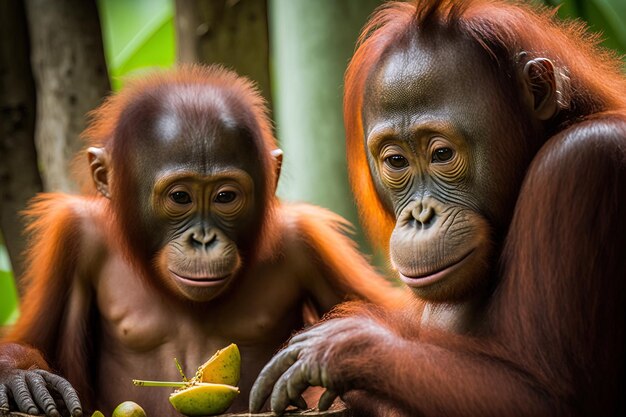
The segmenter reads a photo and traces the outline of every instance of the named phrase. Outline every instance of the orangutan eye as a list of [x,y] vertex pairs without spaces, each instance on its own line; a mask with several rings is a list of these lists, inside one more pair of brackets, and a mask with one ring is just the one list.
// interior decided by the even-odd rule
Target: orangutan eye
[[188,192],[182,191],[176,191],[170,194],[170,196],[171,200],[178,204],[184,205],[189,204],[192,202],[191,197]]
[[227,204],[233,202],[237,196],[236,192],[230,191],[221,191],[215,196],[214,201],[221,204]]
[[404,156],[397,154],[385,158],[385,163],[391,167],[395,169],[401,169],[406,167],[409,165],[408,161]]
[[446,162],[450,160],[454,155],[454,151],[451,149],[446,147],[442,147],[435,150],[432,155],[432,162],[437,163]]

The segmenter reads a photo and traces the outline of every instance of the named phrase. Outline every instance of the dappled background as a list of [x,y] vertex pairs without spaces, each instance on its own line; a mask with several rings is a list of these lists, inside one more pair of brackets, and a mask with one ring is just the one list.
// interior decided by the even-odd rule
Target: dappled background
[[[177,62],[221,63],[256,81],[271,108],[277,136],[286,155],[278,192],[283,199],[311,202],[331,209],[358,225],[355,208],[347,181],[342,116],[342,79],[360,29],[380,0],[26,0],[0,2],[0,326],[12,323],[19,313],[20,275],[24,265],[21,255],[25,244],[23,221],[19,214],[36,192],[44,191],[76,192],[77,187],[68,174],[73,157],[82,147],[79,135],[86,123],[86,113],[97,106],[108,93],[123,86],[125,78],[159,67],[171,67]],[[603,33],[604,44],[622,54],[626,52],[626,0],[547,0],[539,3],[561,6],[558,13],[562,18],[583,18],[595,30]],[[370,252],[357,226],[355,237],[364,251]]]

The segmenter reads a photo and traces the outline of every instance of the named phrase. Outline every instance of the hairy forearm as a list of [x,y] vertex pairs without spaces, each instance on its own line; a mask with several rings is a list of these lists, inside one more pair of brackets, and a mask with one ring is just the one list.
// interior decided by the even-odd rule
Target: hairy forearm
[[[396,326],[387,321],[383,315],[354,316],[329,320],[293,337],[287,347],[273,358],[260,374],[251,393],[251,409],[258,410],[271,393],[272,409],[280,413],[298,398],[300,392],[309,385],[319,385],[345,398],[351,407],[368,415],[374,399],[380,399],[389,405],[382,415],[469,416],[489,416],[514,415],[526,416],[543,415],[566,415],[551,408],[550,399],[535,378],[511,361],[498,356],[507,350],[462,336],[422,329],[412,325],[415,331],[398,332]],[[354,392],[364,392],[370,401],[352,400]]]
[[49,366],[41,354],[38,350],[29,346],[16,343],[0,343],[0,376],[5,370],[18,369],[31,369],[36,368],[38,369],[49,370]]
[[360,391],[352,390],[340,396],[344,402],[349,405],[354,415],[361,417],[416,417],[416,412],[405,410],[403,405],[375,393],[364,391]]
[[[510,415],[511,410],[518,410],[518,415],[541,415],[550,414],[550,403],[529,378],[509,365],[486,355],[457,350],[419,341],[387,336],[372,351],[371,355],[364,352],[361,357],[348,357],[339,367],[341,372],[353,376],[355,386],[388,400],[389,404],[397,405],[400,414],[404,409],[424,415],[473,416],[477,415],[490,416]],[[347,395],[347,402],[355,409],[367,408],[367,404],[360,400],[353,403]]]

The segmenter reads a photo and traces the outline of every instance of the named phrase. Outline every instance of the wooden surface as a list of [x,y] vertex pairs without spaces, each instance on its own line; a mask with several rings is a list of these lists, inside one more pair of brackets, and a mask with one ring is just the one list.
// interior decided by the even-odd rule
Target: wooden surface
[[[353,417],[349,410],[345,409],[332,410],[321,412],[316,409],[308,409],[310,410],[287,412],[283,416],[295,416],[318,417]],[[258,413],[254,414],[248,413],[226,414],[221,415],[216,417],[262,417],[277,416],[269,411],[265,413]]]
[[[341,408],[343,409],[338,409],[321,412],[315,409],[311,409],[302,411],[285,412],[284,416],[293,416],[316,417],[353,417],[349,410]],[[264,413],[253,413],[255,414],[247,413],[225,414],[211,417],[265,417],[274,416],[276,415],[270,412]],[[7,415],[10,417],[33,417],[33,416],[17,412],[11,412]],[[83,417],[89,417],[87,414]],[[158,417],[156,416],[147,416],[150,417]]]

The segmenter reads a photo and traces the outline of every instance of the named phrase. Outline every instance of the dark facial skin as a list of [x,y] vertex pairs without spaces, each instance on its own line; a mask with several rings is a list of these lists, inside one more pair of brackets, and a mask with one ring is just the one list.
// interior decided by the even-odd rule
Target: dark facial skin
[[[130,136],[137,135],[133,145],[138,149],[155,149],[151,154],[130,150],[128,163],[138,179],[136,185],[138,201],[147,203],[138,205],[140,234],[149,240],[148,246],[156,252],[155,261],[159,275],[169,289],[186,299],[198,302],[206,302],[221,294],[234,280],[242,264],[242,252],[248,249],[246,240],[253,231],[258,216],[259,184],[255,184],[255,179],[264,178],[254,143],[248,132],[237,123],[235,116],[218,93],[213,97],[198,97],[203,107],[194,102],[199,92],[180,87],[157,104],[147,98],[145,103],[139,102],[137,106],[144,114],[138,127],[124,133]],[[202,95],[211,95],[211,91],[201,91]],[[214,110],[221,105],[222,111]]]
[[[511,177],[493,170],[501,166],[506,154],[524,154],[522,149],[501,148],[507,141],[497,140],[513,134],[508,126],[496,123],[488,115],[506,112],[499,97],[483,93],[493,88],[493,81],[485,71],[470,71],[483,66],[467,47],[431,48],[431,40],[419,45],[414,44],[405,49],[390,51],[370,76],[364,100],[364,130],[370,168],[380,196],[396,217],[396,225],[391,237],[390,248],[391,261],[403,280],[418,295],[430,301],[464,301],[483,288],[488,280],[485,268],[493,254],[492,241],[499,227],[508,220],[507,208],[512,204],[513,194],[506,189],[519,182],[519,170],[509,170]],[[470,67],[469,71],[445,71],[460,66]]]
[[254,179],[244,167],[256,167],[253,161],[238,162],[247,159],[244,152],[240,152],[237,157],[222,158],[222,150],[228,153],[235,148],[246,149],[240,135],[229,132],[218,132],[218,136],[211,141],[211,147],[220,147],[220,152],[216,152],[210,170],[201,169],[202,164],[195,160],[180,169],[166,169],[164,173],[157,175],[152,200],[152,207],[157,218],[168,223],[165,248],[158,255],[160,271],[171,279],[180,293],[195,301],[208,301],[225,289],[241,266],[241,259],[237,245],[241,232],[249,228],[249,222],[254,211]]

